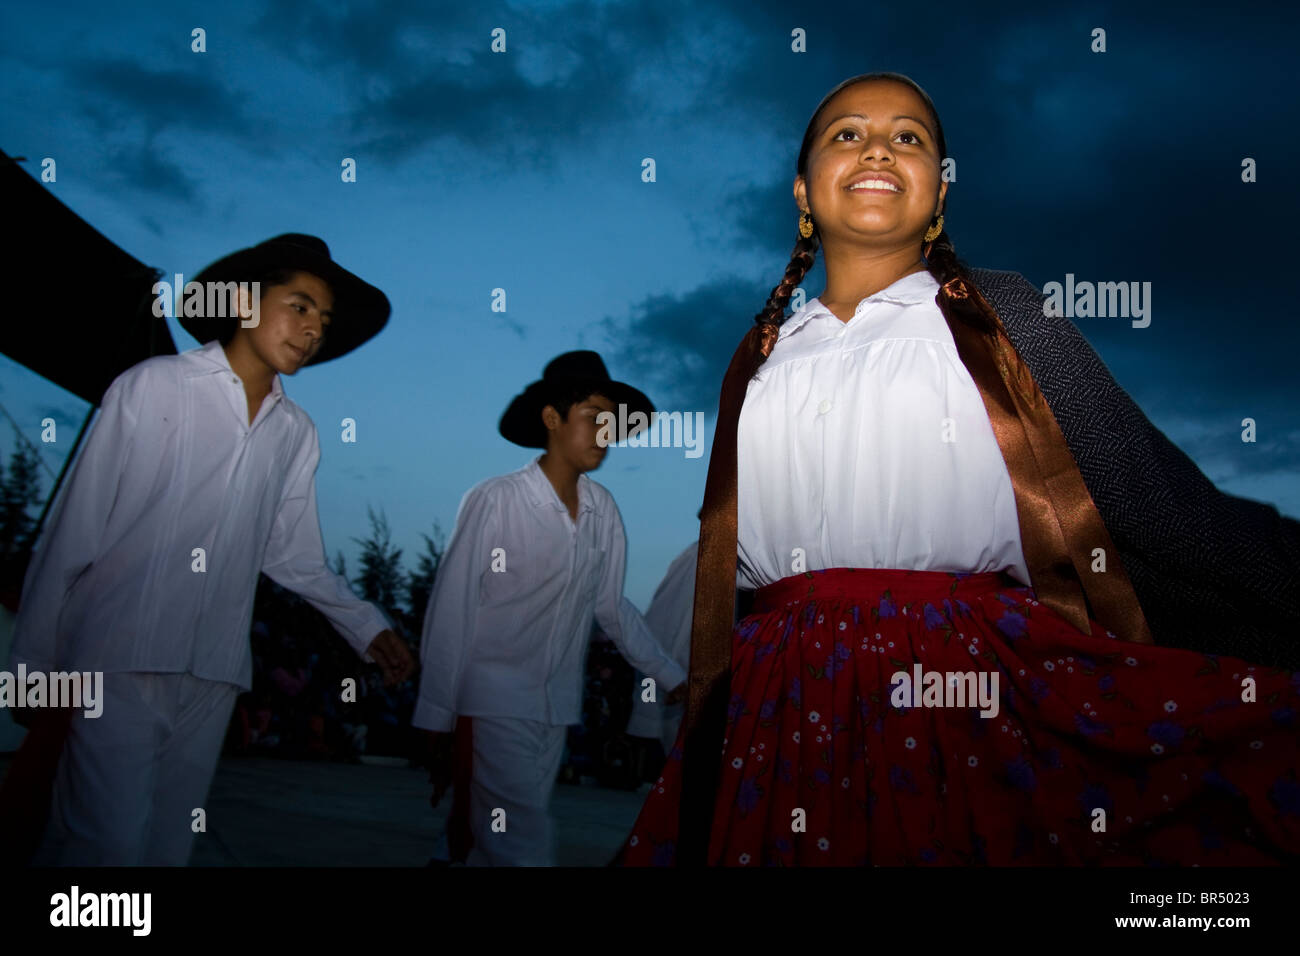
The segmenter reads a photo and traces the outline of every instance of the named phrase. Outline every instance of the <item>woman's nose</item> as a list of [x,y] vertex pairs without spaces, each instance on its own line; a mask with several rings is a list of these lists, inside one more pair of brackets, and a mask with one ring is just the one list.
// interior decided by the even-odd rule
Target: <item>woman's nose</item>
[[893,159],[892,145],[887,135],[883,133],[866,138],[862,150],[863,158],[878,159]]

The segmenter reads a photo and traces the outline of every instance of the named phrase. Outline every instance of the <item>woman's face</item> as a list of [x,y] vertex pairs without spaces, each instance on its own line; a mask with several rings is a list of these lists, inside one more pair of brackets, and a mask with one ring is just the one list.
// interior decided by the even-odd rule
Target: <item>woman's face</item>
[[934,128],[923,100],[907,85],[886,80],[858,83],[840,92],[826,106],[818,119],[808,153],[806,176],[796,176],[793,193],[801,210],[809,208],[824,246],[846,243],[884,247],[919,246],[946,193],[947,183],[940,183],[940,157]]

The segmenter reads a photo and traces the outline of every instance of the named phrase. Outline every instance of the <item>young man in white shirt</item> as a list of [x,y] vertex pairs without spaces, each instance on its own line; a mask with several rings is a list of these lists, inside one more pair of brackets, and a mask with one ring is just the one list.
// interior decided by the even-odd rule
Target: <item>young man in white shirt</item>
[[654,407],[642,392],[610,378],[598,354],[578,350],[558,356],[506,409],[498,428],[514,444],[546,451],[520,470],[482,482],[467,493],[460,506],[455,529],[434,584],[421,643],[422,677],[413,724],[428,731],[435,806],[450,782],[452,727],[469,717],[472,748],[467,824],[473,841],[469,865],[554,865],[555,847],[549,805],[569,725],[581,721],[583,669],[593,618],[633,665],[656,680],[660,694],[680,700],[687,673],[664,652],[646,627],[625,628],[620,617],[625,569],[625,532],[611,493],[584,474],[600,466],[608,450],[602,436],[616,442],[628,436],[603,428],[603,411],[623,423],[643,411],[647,423]]
[[[658,587],[644,616],[645,622],[657,640],[680,666],[689,670],[695,587],[698,557],[698,539],[686,547],[672,562]],[[684,714],[684,705],[680,702],[669,704],[662,698],[651,702],[643,692],[639,673],[633,689],[632,710],[626,730],[627,735],[660,740],[665,756],[670,752],[675,743]]]
[[314,477],[320,453],[313,421],[284,394],[279,377],[339,356],[364,343],[385,325],[391,308],[384,294],[332,262],[324,241],[289,233],[222,258],[194,277],[200,288],[238,297],[218,310],[204,292],[202,314],[184,316],[180,323],[205,346],[179,355],[150,358],[114,380],[29,567],[15,629],[10,669],[104,671],[102,716],[73,716],[55,774],[49,824],[36,863],[75,865],[184,865],[193,845],[195,812],[204,805],[236,696],[252,684],[250,621],[259,570],[309,601],[327,617],[359,655],[378,663],[391,683],[411,674],[415,662],[380,610],[356,597],[345,580],[326,567],[317,512]]

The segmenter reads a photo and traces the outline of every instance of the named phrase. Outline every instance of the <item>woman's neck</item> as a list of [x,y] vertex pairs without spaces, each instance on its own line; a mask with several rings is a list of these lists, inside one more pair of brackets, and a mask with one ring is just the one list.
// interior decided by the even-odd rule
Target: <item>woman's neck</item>
[[905,276],[926,270],[926,265],[916,248],[910,247],[883,252],[855,247],[825,248],[823,252],[827,279],[825,289],[818,300],[844,323],[851,319],[857,306],[862,300],[887,288]]

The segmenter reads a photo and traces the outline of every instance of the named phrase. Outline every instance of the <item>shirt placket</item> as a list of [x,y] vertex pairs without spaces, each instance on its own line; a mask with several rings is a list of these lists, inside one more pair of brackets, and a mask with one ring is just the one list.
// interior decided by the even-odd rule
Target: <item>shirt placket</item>
[[[237,515],[244,499],[244,482],[242,478],[246,471],[245,463],[249,455],[254,428],[259,423],[262,416],[251,427],[246,421],[246,410],[238,420],[240,432],[226,470],[221,507],[216,513],[216,519],[209,535],[207,558],[208,569],[203,578],[195,626],[201,635],[204,621],[214,620],[214,616],[208,613],[210,588],[219,586],[220,580],[233,569],[229,544],[230,526],[238,523],[233,516]],[[238,377],[230,375],[230,388],[238,394],[233,404],[238,410],[241,401],[246,402],[243,386]],[[191,650],[191,670],[194,665],[194,655],[198,646],[197,642]],[[219,579],[218,585],[213,584],[214,578]]]
[[829,369],[823,368],[816,378],[820,398],[817,407],[818,438],[821,467],[818,471],[819,485],[817,489],[819,505],[819,549],[823,562],[831,563],[829,532],[826,502],[826,476],[834,473],[834,464],[830,459],[832,452],[831,444],[828,438],[829,416],[835,412],[835,405],[840,397],[843,362],[847,359],[848,325],[831,314],[831,320],[838,326],[832,334],[829,346],[822,354],[830,357]]
[[572,617],[572,608],[575,598],[575,579],[577,552],[579,540],[578,527],[582,514],[580,505],[578,521],[572,521],[561,502],[560,518],[569,534],[567,574],[560,598],[556,603],[548,637],[545,669],[546,708],[549,721],[556,724],[559,720],[555,703],[556,695],[554,668],[558,642],[561,636],[558,632],[558,623]]

